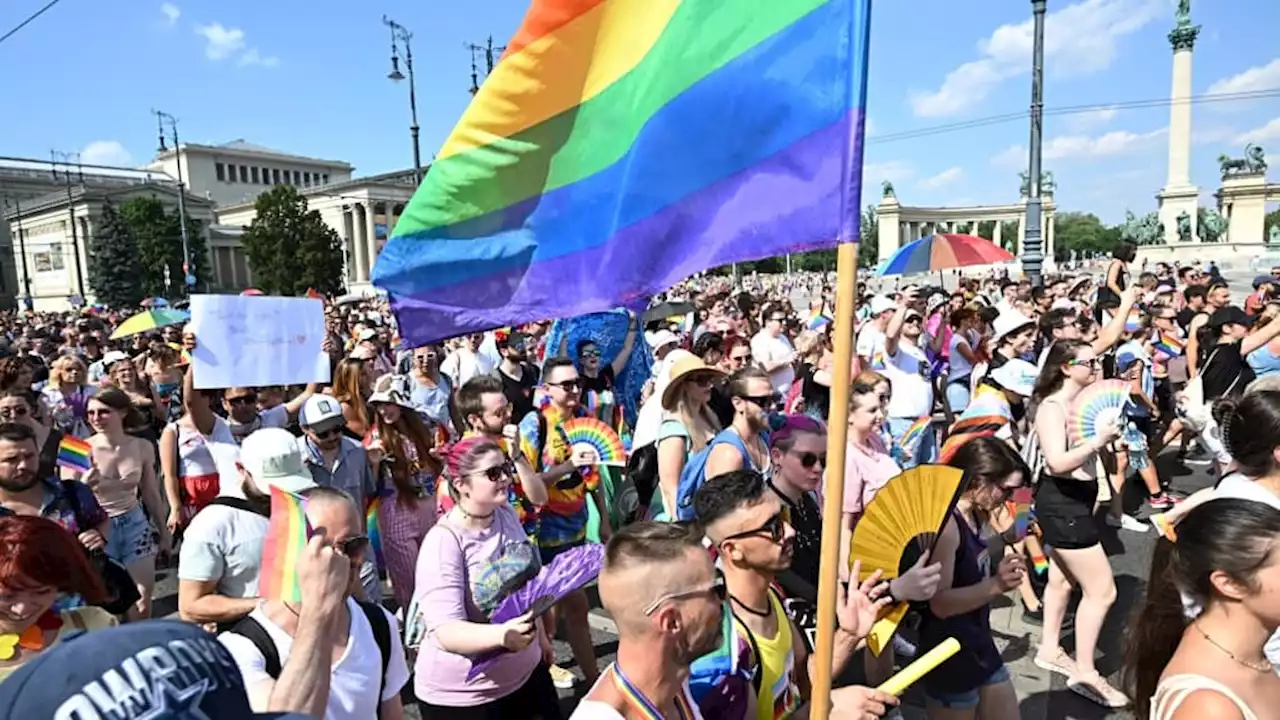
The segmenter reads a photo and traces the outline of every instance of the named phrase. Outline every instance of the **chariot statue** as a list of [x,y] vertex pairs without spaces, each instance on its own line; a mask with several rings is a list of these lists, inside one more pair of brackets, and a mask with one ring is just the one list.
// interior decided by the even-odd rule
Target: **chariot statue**
[[1239,175],[1264,174],[1268,168],[1265,158],[1265,153],[1262,147],[1251,143],[1246,146],[1244,156],[1240,158],[1232,158],[1225,154],[1218,157],[1221,173],[1223,178]]
[[896,197],[894,188],[891,182],[887,181],[882,181],[882,198],[894,198]]
[[1165,245],[1164,226],[1160,221],[1157,213],[1150,213],[1138,219],[1131,211],[1126,211],[1126,218],[1121,227],[1121,237],[1128,242],[1141,246],[1148,245]]

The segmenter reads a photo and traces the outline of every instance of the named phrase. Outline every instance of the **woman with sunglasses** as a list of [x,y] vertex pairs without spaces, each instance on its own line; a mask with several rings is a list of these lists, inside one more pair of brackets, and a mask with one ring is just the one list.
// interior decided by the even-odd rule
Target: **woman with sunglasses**
[[[1078,394],[1100,377],[1101,360],[1085,341],[1063,339],[1052,346],[1034,388],[1033,401],[1037,406],[1033,424],[1044,460],[1034,502],[1044,543],[1053,548],[1043,602],[1044,619],[1041,645],[1034,661],[1038,667],[1066,676],[1071,690],[1106,707],[1117,708],[1126,706],[1129,700],[1102,677],[1094,666],[1094,654],[1104,620],[1116,597],[1115,580],[1094,519],[1098,495],[1098,479],[1102,471],[1099,453],[1122,434],[1118,422],[1104,427],[1095,438],[1078,443],[1068,435],[1069,406]],[[1077,583],[1083,592],[1075,617],[1076,660],[1072,659],[1059,645],[1062,625],[1073,588]]]
[[340,361],[333,374],[332,386],[324,392],[339,400],[346,423],[344,434],[358,441],[363,439],[370,427],[371,413],[366,403],[371,391],[372,381],[368,377],[373,362],[347,357]]
[[[496,443],[484,436],[471,436],[445,450],[446,488],[456,505],[429,530],[418,558],[415,600],[419,611],[408,623],[422,622],[424,634],[415,664],[415,692],[422,718],[499,718],[556,720],[561,717],[558,697],[548,669],[554,655],[537,618],[528,614],[498,625],[487,621],[502,599],[536,575],[541,565],[539,556],[506,498],[515,473],[510,460]],[[479,676],[468,679],[474,656],[503,650]]]
[[413,363],[409,375],[412,382],[410,398],[414,406],[439,428],[449,431],[454,427],[452,420],[454,409],[452,401],[453,386],[448,376],[440,372],[440,365],[443,355],[443,349],[440,345],[435,344],[414,348],[412,357]]
[[671,378],[661,394],[662,419],[657,435],[657,447],[659,488],[650,504],[656,519],[675,519],[678,513],[677,498],[680,477],[690,457],[707,447],[721,430],[720,422],[709,404],[715,383],[725,376],[719,369],[707,366],[699,357],[686,354],[672,365]]
[[136,412],[126,393],[116,388],[107,388],[90,399],[87,413],[95,434],[89,438],[93,467],[82,477],[112,521],[106,550],[108,557],[124,566],[133,578],[140,596],[130,617],[136,619],[150,618],[152,592],[155,581],[155,556],[159,550],[167,551],[172,541],[167,527],[158,529],[159,548],[150,518],[164,517],[165,509],[155,476],[155,449],[149,441],[126,434],[127,416]]
[[86,410],[88,401],[97,390],[96,386],[86,384],[86,367],[78,357],[73,355],[64,355],[53,362],[49,376],[49,380],[42,392],[43,401],[50,411],[53,427],[66,434],[82,438],[88,437],[92,432],[86,420]]
[[33,392],[15,387],[0,391],[0,422],[21,424],[31,429],[35,436],[37,448],[40,454],[39,474],[42,479],[55,478],[60,473],[56,462],[60,444],[64,434],[38,421],[35,414],[38,401]]
[[949,464],[967,471],[970,478],[931,554],[940,564],[940,588],[923,610],[918,650],[925,653],[951,636],[960,641],[961,651],[927,675],[924,682],[930,720],[1016,720],[1020,717],[1018,701],[1010,675],[993,640],[989,618],[991,601],[1020,585],[1026,570],[1020,553],[994,554],[980,534],[1017,488],[1030,485],[1030,470],[1011,446],[993,437],[976,437],[958,449]]
[[126,393],[138,412],[132,415],[132,425],[125,429],[129,434],[155,442],[158,438],[157,430],[164,417],[164,411],[156,394],[150,383],[137,373],[133,361],[122,353],[112,358],[113,362],[107,365],[107,377],[110,381],[110,386],[117,387]]
[[788,610],[793,620],[805,631],[814,627],[819,577],[822,513],[818,495],[826,465],[826,427],[822,422],[805,415],[787,415],[782,425],[772,432],[770,438],[770,453],[773,472],[766,482],[772,491],[781,501],[787,518],[795,531],[794,552],[789,570],[779,573],[777,579],[788,598]]
[[221,476],[224,472],[236,483],[236,461],[239,455],[239,445],[227,421],[213,412],[219,400],[217,391],[193,389],[192,373],[189,369],[183,379],[181,391],[174,395],[182,399],[183,414],[164,428],[159,441],[160,465],[164,491],[169,510],[165,524],[169,533],[176,535],[187,522],[217,497],[221,488]]

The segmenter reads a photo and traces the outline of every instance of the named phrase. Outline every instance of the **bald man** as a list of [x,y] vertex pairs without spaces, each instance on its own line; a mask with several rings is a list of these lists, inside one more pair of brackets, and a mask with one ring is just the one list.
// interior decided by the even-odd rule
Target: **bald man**
[[604,567],[598,581],[600,600],[617,625],[619,634],[617,658],[604,672],[571,716],[578,720],[620,720],[637,709],[632,698],[638,698],[666,718],[701,718],[687,684],[687,668],[696,658],[716,650],[722,641],[724,586],[702,544],[700,533],[686,526],[668,523],[641,522],[629,525],[616,532],[609,542]]
[[398,626],[393,616],[378,605],[356,601],[350,596],[360,583],[360,568],[369,544],[362,516],[351,497],[339,490],[319,486],[306,492],[306,515],[313,535],[298,565],[297,581],[302,590],[302,602],[267,600],[220,638],[239,666],[254,712],[292,711],[333,720],[356,718],[403,719],[403,710],[399,694],[409,677]]

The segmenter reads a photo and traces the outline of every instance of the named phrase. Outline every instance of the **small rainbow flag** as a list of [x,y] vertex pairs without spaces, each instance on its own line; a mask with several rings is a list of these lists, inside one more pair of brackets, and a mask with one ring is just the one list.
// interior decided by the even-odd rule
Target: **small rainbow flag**
[[271,498],[271,512],[268,530],[263,549],[259,592],[261,597],[286,602],[300,602],[302,598],[297,573],[298,560],[310,537],[311,530],[305,514],[305,502],[304,498],[272,486],[270,490]]
[[87,441],[70,435],[64,435],[59,444],[56,465],[77,472],[86,472],[92,468],[92,452],[91,447]]
[[1185,346],[1185,341],[1172,332],[1163,331],[1158,333],[1155,339],[1154,348],[1158,351],[1162,352],[1171,357],[1177,357],[1183,354]]
[[1126,320],[1124,328],[1124,332],[1133,332],[1141,329],[1143,321],[1143,314],[1141,310],[1135,308],[1131,310]]
[[817,331],[832,322],[831,318],[820,312],[816,312],[808,318],[806,325],[808,329]]
[[1034,569],[1037,575],[1043,575],[1049,570],[1049,565],[1046,556],[1042,553],[1032,553],[1031,556]]
[[379,514],[383,500],[381,495],[373,497],[368,501],[365,514],[366,534],[369,540],[370,546],[374,553],[378,570],[386,569],[379,523]]
[[1031,523],[1034,517],[1032,508],[1033,496],[1030,487],[1021,487],[1014,491],[1013,497],[1015,528],[1015,537],[1019,540],[1024,539],[1029,533]]
[[904,456],[910,458],[915,456],[915,452],[926,432],[932,430],[932,416],[926,416],[920,418],[907,428],[899,438],[897,444]]

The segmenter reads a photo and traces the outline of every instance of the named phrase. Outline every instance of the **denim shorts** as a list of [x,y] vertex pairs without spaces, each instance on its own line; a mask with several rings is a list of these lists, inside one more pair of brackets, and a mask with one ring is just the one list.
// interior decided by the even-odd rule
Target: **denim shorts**
[[108,557],[126,567],[141,560],[155,556],[158,550],[155,531],[140,504],[125,513],[111,518],[109,535],[106,550]]
[[966,691],[953,693],[932,691],[926,688],[927,703],[949,709],[962,710],[975,709],[979,706],[981,688],[1012,680],[1006,665],[1002,665],[976,688]]
[[1122,435],[1122,442],[1128,452],[1129,467],[1137,472],[1147,469],[1150,465],[1148,454],[1149,448],[1149,442],[1146,434],[1134,421],[1128,421]]

